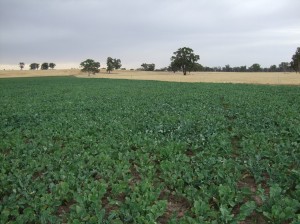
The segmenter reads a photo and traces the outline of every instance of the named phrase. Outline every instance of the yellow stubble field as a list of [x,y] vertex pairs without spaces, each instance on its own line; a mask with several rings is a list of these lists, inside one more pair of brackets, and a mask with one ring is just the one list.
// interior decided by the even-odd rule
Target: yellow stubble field
[[0,70],[0,78],[30,77],[38,77],[61,76],[72,76],[80,78],[104,78],[119,79],[142,80],[152,80],[176,82],[200,82],[223,83],[236,83],[259,84],[282,85],[300,85],[300,73],[275,73],[261,72],[255,73],[247,72],[243,73],[231,72],[193,72],[184,76],[182,73],[178,72],[174,74],[173,72],[154,72],[136,71],[122,70],[114,71],[109,75],[105,70],[101,70],[101,72],[95,75],[90,75],[90,77],[87,73],[83,73],[78,69],[63,69],[59,70],[39,70],[35,71],[27,70],[22,71],[14,70]]

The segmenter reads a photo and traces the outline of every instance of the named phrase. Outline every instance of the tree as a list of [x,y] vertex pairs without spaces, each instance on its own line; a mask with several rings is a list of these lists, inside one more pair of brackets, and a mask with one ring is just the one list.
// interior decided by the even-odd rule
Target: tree
[[37,63],[31,63],[30,66],[30,70],[38,70],[39,68],[39,64]]
[[154,63],[150,64],[144,63],[140,66],[142,67],[144,71],[154,71],[155,69],[155,64]]
[[288,62],[281,62],[278,67],[279,71],[282,72],[287,72],[287,71],[290,66]]
[[187,47],[182,47],[184,48],[179,48],[176,52],[172,53],[175,55],[171,57],[171,62],[172,62],[181,69],[185,76],[187,71],[191,71],[195,64],[200,58],[199,55],[196,55],[194,54],[192,49]]
[[121,60],[119,59],[113,59],[113,63],[114,69],[120,69],[122,65],[121,62]]
[[168,71],[172,71],[173,73],[177,72],[180,68],[177,66],[175,62],[171,62],[169,68],[168,66]]
[[49,67],[52,69],[55,69],[53,68],[57,65],[54,63],[49,63]]
[[276,72],[277,70],[277,66],[275,65],[271,65],[269,69],[270,72]]
[[112,70],[113,72],[114,66],[114,60],[110,57],[108,57],[107,60],[107,68],[106,69],[109,74]]
[[115,69],[120,69],[122,65],[121,62],[121,60],[119,59],[114,59],[110,57],[108,57],[107,60],[107,69],[106,69],[108,73],[109,73]]
[[228,65],[224,65],[226,66],[222,68],[222,71],[227,72],[232,72],[233,69],[231,68],[229,64]]
[[258,72],[262,70],[260,64],[257,63],[253,64],[253,65],[249,67],[249,70],[252,72]]
[[106,69],[109,74],[110,74],[111,70],[112,72],[114,68],[114,65],[110,62],[107,63],[107,68]]
[[193,67],[193,71],[200,72],[198,71],[203,71],[203,66],[201,64],[197,63],[195,63]]
[[19,65],[19,66],[22,71],[25,65],[25,63],[24,62],[20,62]]
[[292,59],[291,63],[290,63],[293,70],[297,72],[295,73],[300,72],[300,47],[298,47],[295,53],[292,57]]
[[246,72],[247,70],[247,66],[240,66],[240,72]]
[[100,71],[100,63],[98,62],[96,62],[92,59],[88,59],[80,63],[80,67],[82,67],[81,71],[83,72],[87,72],[90,77],[90,74],[93,74],[101,72]]
[[49,66],[49,64],[45,62],[41,65],[41,70],[48,70]]

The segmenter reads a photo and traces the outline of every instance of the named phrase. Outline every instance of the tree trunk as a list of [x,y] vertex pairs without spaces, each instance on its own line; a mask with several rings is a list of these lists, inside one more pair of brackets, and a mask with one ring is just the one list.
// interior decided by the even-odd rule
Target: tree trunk
[[186,74],[187,70],[186,72],[186,67],[184,66],[182,67],[183,73],[185,76]]

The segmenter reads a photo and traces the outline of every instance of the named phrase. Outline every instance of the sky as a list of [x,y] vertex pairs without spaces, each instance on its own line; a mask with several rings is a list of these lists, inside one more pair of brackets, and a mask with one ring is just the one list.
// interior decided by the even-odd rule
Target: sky
[[125,0],[4,0],[0,0],[0,69],[7,68],[18,68],[18,62],[25,62],[25,69],[32,63],[55,62],[58,68],[78,68],[80,63],[89,58],[99,61],[102,67],[106,67],[106,57],[120,58],[123,65],[126,69],[137,68],[143,63],[155,63],[157,68],[167,67],[170,63],[170,58],[177,49],[183,47],[189,47],[193,49],[195,54],[200,55],[200,64],[211,67],[228,65],[233,66],[250,65],[258,63],[265,67],[282,62],[290,62],[292,56],[300,45],[300,0]]

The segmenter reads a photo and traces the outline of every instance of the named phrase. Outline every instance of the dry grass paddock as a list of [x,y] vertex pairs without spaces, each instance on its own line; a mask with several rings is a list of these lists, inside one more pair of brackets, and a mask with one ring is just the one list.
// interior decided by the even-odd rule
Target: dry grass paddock
[[253,73],[248,72],[244,73],[228,72],[193,72],[185,76],[179,72],[175,73],[169,72],[156,72],[134,71],[124,70],[126,71],[115,71],[110,74],[107,73],[103,70],[99,73],[95,75],[90,75],[83,73],[78,69],[63,69],[61,70],[39,70],[35,71],[25,70],[24,71],[12,70],[11,71],[5,70],[0,71],[0,78],[29,77],[63,76],[73,76],[81,78],[105,78],[118,79],[141,80],[154,80],[176,82],[200,82],[223,83],[236,83],[259,84],[284,85],[300,85],[300,73],[269,73],[265,72]]

